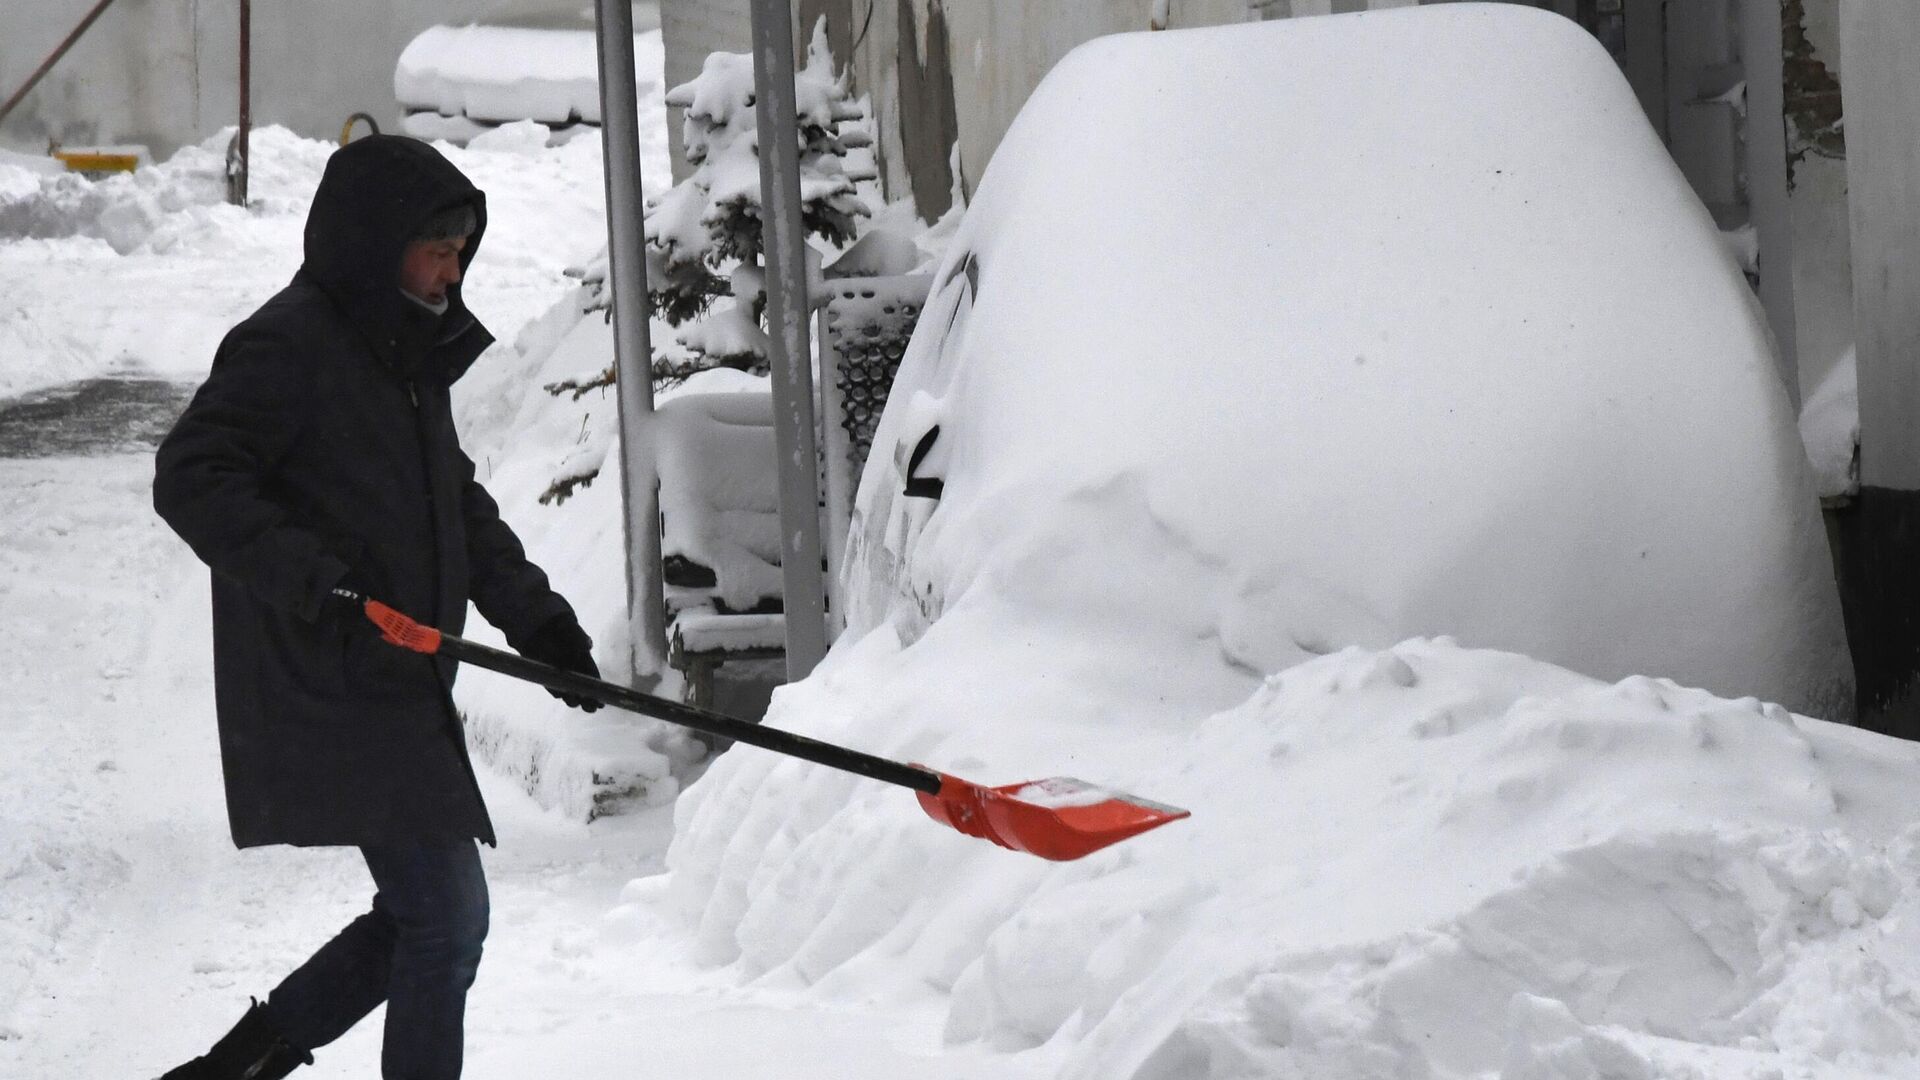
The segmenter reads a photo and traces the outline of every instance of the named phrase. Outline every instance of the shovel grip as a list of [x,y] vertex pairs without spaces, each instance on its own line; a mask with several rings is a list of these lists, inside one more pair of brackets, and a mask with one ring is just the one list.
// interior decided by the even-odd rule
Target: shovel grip
[[366,599],[363,608],[369,620],[380,629],[383,639],[392,644],[417,652],[429,655],[439,653],[444,637],[439,630],[419,623],[395,609],[376,600]]

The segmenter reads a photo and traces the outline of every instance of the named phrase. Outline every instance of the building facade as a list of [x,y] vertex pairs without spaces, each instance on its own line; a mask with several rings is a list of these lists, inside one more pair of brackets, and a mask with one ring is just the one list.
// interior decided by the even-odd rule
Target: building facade
[[[0,127],[0,144],[21,150],[105,144],[143,144],[158,160],[239,120],[240,0],[116,0]],[[556,0],[412,0],[404,5],[373,0],[330,0],[326,3],[264,2],[250,4],[252,119],[256,125],[281,124],[310,137],[333,137],[352,113],[367,112],[385,127],[397,126],[400,116],[392,88],[399,54],[416,34],[434,24],[536,16]],[[10,96],[91,10],[97,0],[8,0],[0,6],[0,100]]]

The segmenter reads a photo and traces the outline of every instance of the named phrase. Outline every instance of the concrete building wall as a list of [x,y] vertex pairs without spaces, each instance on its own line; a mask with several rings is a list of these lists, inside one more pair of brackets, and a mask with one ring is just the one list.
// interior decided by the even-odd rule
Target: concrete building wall
[[1845,83],[1851,218],[1860,378],[1862,485],[1920,492],[1920,337],[1920,123],[1920,63],[1920,6],[1874,0],[1842,0],[1843,34],[1847,62]]
[[[117,0],[0,128],[0,143],[26,150],[43,150],[50,139],[66,144],[137,143],[148,145],[159,158],[238,121],[238,0]],[[394,67],[403,48],[421,30],[438,23],[456,24],[533,13],[555,6],[555,0],[325,0],[253,0],[252,112],[256,124],[281,124],[314,138],[336,135],[348,114],[366,110],[386,126],[396,126],[400,115],[392,93]],[[10,96],[92,7],[94,0],[7,0],[0,4],[0,97]]]

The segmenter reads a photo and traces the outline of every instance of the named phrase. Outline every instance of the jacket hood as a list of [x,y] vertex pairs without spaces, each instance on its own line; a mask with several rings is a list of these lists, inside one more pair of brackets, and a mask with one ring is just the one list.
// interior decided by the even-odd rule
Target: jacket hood
[[428,144],[405,136],[373,135],[355,141],[331,154],[314,197],[305,228],[303,276],[321,288],[340,308],[379,358],[408,376],[432,360],[444,369],[447,380],[457,379],[492,339],[466,308],[458,282],[449,288],[447,313],[436,318],[400,292],[400,263],[406,244],[432,214],[457,203],[472,205],[478,221],[459,258],[464,276],[488,227],[484,195],[448,160]]

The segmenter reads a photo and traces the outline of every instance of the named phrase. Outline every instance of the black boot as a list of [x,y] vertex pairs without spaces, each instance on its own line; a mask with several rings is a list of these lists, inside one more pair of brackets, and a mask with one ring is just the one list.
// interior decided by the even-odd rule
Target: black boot
[[231,1031],[224,1036],[205,1054],[166,1073],[160,1080],[280,1080],[300,1065],[312,1063],[312,1055],[293,1046],[269,1026],[262,1006],[256,1001]]

